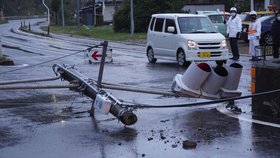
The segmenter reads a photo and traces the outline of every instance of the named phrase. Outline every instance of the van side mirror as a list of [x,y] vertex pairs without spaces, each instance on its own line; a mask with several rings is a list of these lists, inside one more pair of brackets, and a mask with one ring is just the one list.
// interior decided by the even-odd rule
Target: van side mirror
[[173,26],[168,26],[167,31],[170,33],[174,33],[175,35],[175,27]]
[[225,19],[223,23],[226,24],[227,22]]

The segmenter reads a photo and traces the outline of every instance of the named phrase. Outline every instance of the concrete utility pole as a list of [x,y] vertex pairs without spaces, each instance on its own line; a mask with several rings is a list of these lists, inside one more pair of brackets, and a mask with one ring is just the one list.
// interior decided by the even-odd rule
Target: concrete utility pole
[[[117,99],[109,93],[98,87],[92,82],[89,81],[92,79],[90,79],[76,71],[73,67],[63,66],[56,64],[52,66],[56,74],[60,74],[61,78],[70,82],[77,82],[80,86],[80,87],[76,89],[72,89],[72,90],[81,92],[83,94],[93,99],[94,103],[92,106],[91,111],[91,116],[94,116],[94,109],[97,108],[105,113],[110,113],[113,115],[120,121],[125,125],[132,125],[136,123],[137,121],[137,116],[133,113],[132,109],[126,108],[122,103],[122,102]],[[110,106],[107,110],[108,104],[110,104]],[[104,109],[106,110],[101,110]]]
[[95,12],[95,0],[92,0],[92,10],[93,8],[92,13],[92,25],[95,26],[95,21],[96,17]]
[[131,19],[130,17],[131,21],[131,28],[130,31],[131,29],[131,34],[134,34],[134,16],[133,11],[134,13],[133,6],[133,0],[130,0],[130,13]]
[[44,0],[42,0],[43,5],[46,7],[48,16],[48,34],[49,36],[49,32],[50,28],[49,29],[50,25],[50,15],[48,6],[45,4]]
[[65,25],[64,14],[64,0],[61,0],[61,10],[62,22],[62,26],[64,29]]
[[80,11],[79,13],[80,9],[80,2],[81,1],[77,0],[77,24],[79,28],[80,24]]
[[1,36],[0,38],[0,58],[3,56],[2,51],[2,45]]
[[254,10],[254,0],[250,0],[250,9],[251,11]]

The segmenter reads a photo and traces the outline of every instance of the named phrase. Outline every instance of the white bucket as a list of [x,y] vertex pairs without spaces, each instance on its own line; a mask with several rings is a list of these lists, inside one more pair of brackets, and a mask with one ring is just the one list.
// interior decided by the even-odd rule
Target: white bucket
[[226,68],[228,72],[228,76],[223,85],[221,89],[221,97],[226,98],[230,97],[234,97],[241,96],[242,93],[236,89],[238,89],[238,87],[242,71],[243,66],[237,63],[234,63],[227,67]]
[[220,97],[219,93],[218,93],[220,89],[224,83],[228,76],[228,71],[223,67],[219,66],[215,68],[214,69],[207,79],[206,80],[202,86],[202,96],[206,97],[207,98],[216,99],[220,98]]
[[201,63],[197,64],[194,62],[192,62],[192,63],[187,70],[183,74],[181,79],[183,84],[187,86],[188,88],[196,90],[200,89],[203,83],[211,72],[211,67],[206,63]]
[[238,88],[238,87],[240,80],[243,66],[238,63],[232,63],[230,66],[226,67],[226,68],[228,72],[228,76],[223,85],[223,88],[230,90],[237,90]]
[[174,78],[174,80],[171,89],[174,91],[180,92],[194,97],[200,97],[201,95],[201,87],[203,83],[211,72],[211,70],[210,66],[206,63],[201,63],[197,64],[194,62],[192,62],[192,63],[189,67],[184,73],[183,75],[177,74]]

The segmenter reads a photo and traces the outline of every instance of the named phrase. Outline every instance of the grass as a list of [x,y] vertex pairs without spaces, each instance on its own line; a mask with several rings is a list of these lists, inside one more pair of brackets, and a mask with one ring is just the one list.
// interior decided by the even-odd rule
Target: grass
[[4,20],[6,19],[2,20],[1,18],[0,23],[1,24],[9,23],[8,22],[8,20]]
[[61,27],[54,26],[50,28],[50,31],[54,33],[68,34],[73,35],[84,36],[89,37],[106,40],[119,41],[126,41],[141,40],[145,40],[146,38],[146,33],[137,33],[133,34],[127,33],[114,32],[112,26],[107,25],[105,26],[92,27],[84,26],[79,26],[81,27],[73,26],[68,26],[63,28]]

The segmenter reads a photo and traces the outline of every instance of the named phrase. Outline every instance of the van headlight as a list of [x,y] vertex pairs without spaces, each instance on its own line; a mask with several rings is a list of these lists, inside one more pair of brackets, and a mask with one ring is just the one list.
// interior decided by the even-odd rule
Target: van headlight
[[195,41],[189,40],[187,42],[188,47],[189,51],[191,49],[197,49],[197,43]]
[[223,40],[221,43],[221,48],[223,48],[221,49],[226,48],[227,44],[226,40]]

